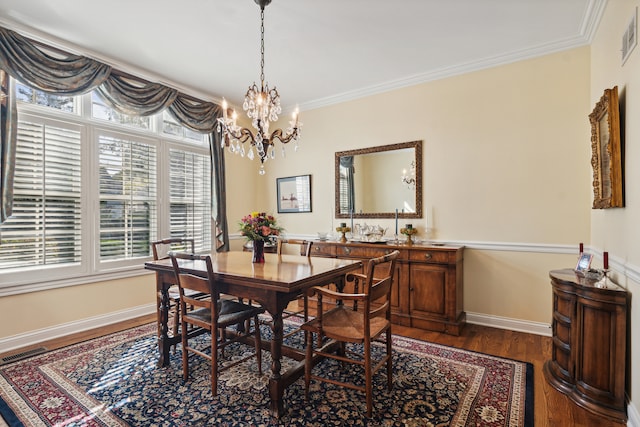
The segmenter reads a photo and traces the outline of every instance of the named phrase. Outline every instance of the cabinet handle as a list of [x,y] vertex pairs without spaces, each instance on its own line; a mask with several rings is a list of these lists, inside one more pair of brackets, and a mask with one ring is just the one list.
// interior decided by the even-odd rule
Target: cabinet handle
[[316,246],[313,248],[317,251],[320,251],[322,249],[318,246]]
[[432,254],[430,253],[426,253],[425,255],[425,259],[429,260],[430,259],[432,258]]
[[350,254],[351,250],[350,248],[346,247],[345,246],[344,251],[346,254]]

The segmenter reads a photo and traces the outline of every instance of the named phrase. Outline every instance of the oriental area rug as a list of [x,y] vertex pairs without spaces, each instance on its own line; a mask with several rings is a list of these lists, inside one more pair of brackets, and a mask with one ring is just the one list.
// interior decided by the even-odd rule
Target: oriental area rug
[[[372,418],[365,418],[365,397],[363,393],[330,384],[312,382],[309,401],[304,400],[304,379],[300,379],[285,390],[286,414],[278,420],[270,416],[267,384],[270,372],[270,352],[263,352],[263,375],[259,376],[255,357],[224,372],[219,378],[218,397],[211,396],[209,362],[201,357],[190,359],[191,379],[187,382],[182,381],[181,346],[171,355],[170,367],[157,367],[156,324],[149,324],[0,366],[0,414],[8,426],[234,426],[488,426],[533,427],[533,368],[530,364],[397,336],[393,337],[393,391],[387,391],[384,368],[376,374],[374,380],[374,413]],[[362,376],[356,369],[326,360],[318,369],[335,378]],[[225,357],[231,359],[251,350],[249,346],[238,344],[225,348]],[[295,334],[286,339],[290,345],[302,345],[302,334]],[[295,362],[283,357],[283,370]],[[267,339],[271,331],[264,325],[263,336]],[[209,335],[199,337],[206,346]]]

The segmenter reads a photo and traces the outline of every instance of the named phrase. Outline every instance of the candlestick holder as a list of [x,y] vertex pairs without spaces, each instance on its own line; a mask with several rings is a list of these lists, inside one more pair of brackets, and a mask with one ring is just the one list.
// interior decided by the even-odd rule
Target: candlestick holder
[[418,233],[418,230],[414,228],[402,228],[399,233],[406,235],[407,241],[406,239],[406,244],[408,245],[412,245],[413,243],[412,236]]
[[342,243],[346,243],[347,242],[346,233],[351,231],[351,228],[346,226],[342,226],[340,227],[336,227],[336,231],[341,233],[342,234],[340,240],[338,240]]

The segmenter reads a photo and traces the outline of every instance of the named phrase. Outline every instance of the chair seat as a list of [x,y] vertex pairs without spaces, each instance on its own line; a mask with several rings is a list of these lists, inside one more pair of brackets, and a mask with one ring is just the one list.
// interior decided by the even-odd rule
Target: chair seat
[[[324,336],[334,339],[351,342],[360,342],[364,340],[364,317],[362,312],[357,312],[343,306],[339,306],[328,311],[322,315],[322,331]],[[376,337],[387,328],[390,322],[386,319],[382,317],[370,318],[370,338]],[[316,318],[302,325],[301,329],[311,332],[316,333],[320,331],[320,320]]]
[[[232,300],[218,300],[218,308],[219,312],[218,323],[220,327],[224,327],[242,322],[248,317],[252,317],[265,312],[263,308],[240,303]],[[184,315],[188,319],[195,319],[207,323],[211,323],[211,311],[207,308],[201,308],[199,309],[193,310]]]

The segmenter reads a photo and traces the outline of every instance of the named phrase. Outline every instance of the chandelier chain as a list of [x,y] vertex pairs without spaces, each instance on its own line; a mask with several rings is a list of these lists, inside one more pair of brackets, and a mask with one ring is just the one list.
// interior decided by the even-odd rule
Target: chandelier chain
[[256,154],[261,164],[259,174],[265,175],[264,164],[268,159],[275,159],[275,144],[278,140],[282,145],[282,155],[285,156],[285,150],[284,145],[290,142],[294,142],[294,151],[298,150],[297,143],[300,137],[300,124],[297,107],[293,113],[287,129],[277,129],[272,132],[268,129],[271,122],[276,122],[281,111],[280,96],[275,87],[269,88],[266,82],[264,69],[265,61],[265,44],[264,7],[269,4],[272,0],[254,0],[261,8],[260,17],[261,21],[260,70],[260,87],[254,82],[248,89],[242,106],[251,120],[252,127],[256,130],[255,134],[250,129],[239,126],[236,122],[237,115],[234,110],[232,116],[228,117],[226,99],[222,103],[222,117],[218,118],[218,130],[221,134],[221,147],[228,147],[230,152],[244,156],[246,155],[252,161]]
[[264,51],[265,53],[264,44],[264,8],[262,8],[261,11],[261,64],[260,62],[261,69],[261,73],[260,77],[261,81],[261,89],[264,90],[265,75],[264,74]]

